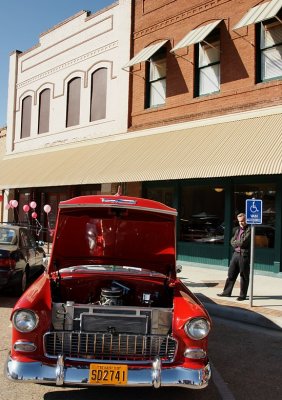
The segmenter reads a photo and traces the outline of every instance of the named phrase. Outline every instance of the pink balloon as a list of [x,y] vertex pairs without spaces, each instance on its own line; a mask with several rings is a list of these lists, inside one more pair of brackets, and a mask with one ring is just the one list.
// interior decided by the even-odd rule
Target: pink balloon
[[35,201],[31,201],[33,202],[29,202],[31,203],[29,204],[31,208],[35,209],[37,205]]
[[7,210],[11,208],[10,204],[6,204],[5,207],[6,211]]
[[12,200],[12,204],[11,202],[13,208],[16,208],[18,205],[18,201],[16,200]]
[[30,207],[28,205],[24,205],[23,208],[23,210],[26,214],[30,209]]
[[38,213],[34,212],[31,214],[32,218],[36,219],[37,218],[37,214]]
[[9,203],[9,204],[12,208],[12,202],[15,200],[10,200]]
[[45,204],[47,205],[44,205],[44,211],[48,214],[51,210],[51,206],[49,204]]

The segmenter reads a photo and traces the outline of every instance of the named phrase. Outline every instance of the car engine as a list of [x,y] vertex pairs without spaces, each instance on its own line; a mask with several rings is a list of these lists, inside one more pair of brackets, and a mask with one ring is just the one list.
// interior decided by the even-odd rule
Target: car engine
[[[99,298],[94,301],[84,303],[80,303],[74,300],[54,301],[52,305],[52,319],[53,331],[46,334],[44,339],[46,356],[53,357],[63,353],[67,358],[78,359],[119,360],[146,361],[150,362],[156,355],[161,356],[165,363],[173,360],[176,349],[176,341],[170,336],[172,323],[172,307],[160,307],[160,291],[142,290],[142,293],[133,289],[121,282],[113,280],[108,285],[99,287]],[[128,305],[134,297],[138,305]],[[92,300],[96,297],[91,294]]]
[[126,300],[130,292],[130,288],[116,281],[112,281],[111,286],[101,288],[99,300],[93,303],[83,304],[78,304],[74,301],[67,301],[63,303],[53,303],[52,318],[54,329],[59,330],[90,332],[130,333],[137,334],[155,334],[164,335],[168,334],[171,328],[171,309],[155,307],[153,305],[158,299],[159,293],[142,292],[141,307],[129,306],[125,304]]

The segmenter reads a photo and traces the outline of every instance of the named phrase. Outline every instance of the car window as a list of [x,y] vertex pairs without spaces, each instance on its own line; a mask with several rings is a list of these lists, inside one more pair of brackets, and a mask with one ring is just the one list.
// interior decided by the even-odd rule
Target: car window
[[35,248],[37,247],[35,238],[33,236],[31,233],[31,232],[28,231],[26,232],[27,234],[32,247]]
[[16,244],[17,240],[16,233],[13,229],[6,228],[2,228],[1,226],[0,231],[0,244]]

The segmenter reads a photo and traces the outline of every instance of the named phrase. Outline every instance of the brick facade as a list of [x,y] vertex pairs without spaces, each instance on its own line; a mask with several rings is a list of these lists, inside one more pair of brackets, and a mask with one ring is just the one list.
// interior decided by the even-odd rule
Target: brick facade
[[[258,4],[258,0],[224,0],[202,1],[192,0],[188,2],[184,0],[135,0],[133,38],[133,50],[132,57],[145,47],[161,40],[168,39],[167,51],[166,104],[153,108],[144,109],[145,97],[145,62],[135,65],[132,70],[132,103],[129,115],[129,129],[134,130],[205,118],[267,107],[281,104],[282,96],[282,80],[275,80],[256,84],[255,29],[255,24],[240,28],[236,33],[233,29],[235,25],[247,12],[250,8]],[[220,40],[221,46],[220,65],[221,73],[219,93],[198,97],[194,96],[195,75],[194,70],[194,45],[177,50],[177,56],[169,52],[189,31],[218,19],[222,19],[220,26]]]

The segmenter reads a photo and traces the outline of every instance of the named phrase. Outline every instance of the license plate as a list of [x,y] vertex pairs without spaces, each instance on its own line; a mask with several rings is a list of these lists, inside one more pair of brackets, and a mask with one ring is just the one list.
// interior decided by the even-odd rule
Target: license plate
[[89,379],[90,384],[115,385],[123,385],[127,384],[128,369],[127,365],[107,364],[90,364]]

